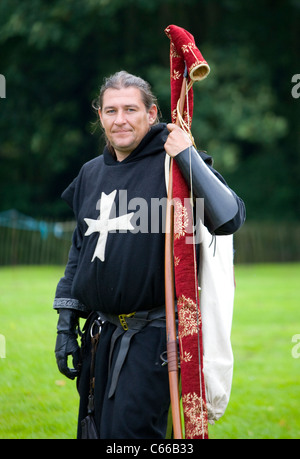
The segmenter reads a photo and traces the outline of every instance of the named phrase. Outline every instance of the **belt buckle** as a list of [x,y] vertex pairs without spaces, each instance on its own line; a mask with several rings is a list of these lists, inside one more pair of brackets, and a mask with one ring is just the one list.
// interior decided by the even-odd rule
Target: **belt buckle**
[[126,323],[126,318],[129,318],[135,315],[135,312],[128,314],[122,314],[118,315],[119,320],[122,327],[126,332],[129,328],[127,322]]

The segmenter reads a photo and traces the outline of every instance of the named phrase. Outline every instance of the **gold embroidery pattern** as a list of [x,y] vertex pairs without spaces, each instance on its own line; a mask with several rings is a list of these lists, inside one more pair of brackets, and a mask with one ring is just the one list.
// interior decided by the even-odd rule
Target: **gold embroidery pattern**
[[179,265],[180,261],[180,258],[176,256],[174,256],[174,265],[175,267]]
[[175,122],[177,118],[177,109],[175,108],[172,112],[172,118],[173,122]]
[[181,49],[182,49],[183,53],[190,52],[192,53],[196,61],[198,61],[198,58],[193,51],[193,49],[196,50],[197,48],[195,44],[191,42],[186,45],[183,45]]
[[165,30],[165,32],[169,39],[171,39],[170,31],[170,27],[167,27]]
[[190,74],[192,70],[196,67],[200,66],[201,65],[205,65],[207,66],[206,62],[204,60],[200,61],[198,58],[197,61],[192,64],[189,68],[189,74]]
[[193,357],[191,353],[186,351],[184,351],[182,358],[181,356],[181,361],[188,362],[190,362],[191,361]]
[[174,69],[172,74],[172,78],[175,80],[179,80],[181,77],[181,73],[178,71]]
[[179,58],[181,57],[178,53],[176,48],[173,42],[171,40],[170,53],[171,58]]
[[175,239],[178,239],[186,234],[189,221],[187,209],[185,208],[179,200],[174,200],[175,209],[174,228]]
[[186,336],[192,335],[198,332],[198,326],[200,326],[201,320],[199,316],[197,321],[197,311],[195,302],[191,298],[187,298],[183,295],[179,297],[178,302],[179,328],[180,326],[179,332],[179,336],[182,338]]
[[188,393],[183,396],[183,404],[185,408],[185,422],[186,438],[192,439],[196,437],[201,437],[207,435],[206,412],[206,407],[203,399],[195,393]]

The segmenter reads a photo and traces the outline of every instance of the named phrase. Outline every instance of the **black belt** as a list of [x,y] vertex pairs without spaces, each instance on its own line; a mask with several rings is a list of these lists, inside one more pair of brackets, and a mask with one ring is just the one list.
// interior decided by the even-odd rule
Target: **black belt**
[[119,351],[115,365],[113,370],[113,374],[110,388],[108,396],[110,398],[114,395],[121,370],[129,350],[131,340],[134,335],[147,326],[162,327],[166,327],[165,314],[165,306],[164,306],[148,311],[140,311],[135,313],[127,314],[115,315],[98,312],[100,318],[103,322],[107,321],[117,326],[115,331],[112,336],[111,341],[109,359],[109,368],[110,370],[112,356],[116,340],[119,336],[123,335],[121,342]]

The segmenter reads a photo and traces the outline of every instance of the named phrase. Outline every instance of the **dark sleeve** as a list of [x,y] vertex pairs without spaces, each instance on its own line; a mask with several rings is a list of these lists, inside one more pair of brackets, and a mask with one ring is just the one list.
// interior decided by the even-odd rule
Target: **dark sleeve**
[[[83,304],[72,295],[72,289],[73,281],[76,271],[82,243],[82,235],[77,226],[73,233],[71,247],[69,253],[68,261],[65,269],[64,276],[59,281],[56,290],[53,308],[58,310],[62,308],[74,309],[79,311],[83,317],[86,317],[88,311],[84,304]],[[62,194],[62,198],[73,210],[76,218],[77,212],[74,196],[76,195],[76,189],[78,185],[78,178],[76,178],[66,189]]]
[[64,275],[59,281],[56,290],[53,306],[54,309],[59,309],[63,308],[74,309],[80,311],[84,317],[88,312],[88,311],[84,304],[83,304],[72,295],[72,289],[73,279],[76,272],[81,245],[81,237],[78,228],[76,228],[73,234],[71,248],[70,248],[68,261],[65,270]]

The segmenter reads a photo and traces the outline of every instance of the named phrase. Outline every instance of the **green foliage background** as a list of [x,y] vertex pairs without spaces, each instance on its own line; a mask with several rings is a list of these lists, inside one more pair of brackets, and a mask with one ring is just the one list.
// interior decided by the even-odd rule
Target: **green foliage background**
[[62,191],[74,177],[83,163],[102,152],[103,141],[100,131],[93,132],[93,123],[96,119],[90,103],[96,96],[104,77],[123,68],[148,79],[158,97],[164,122],[170,119],[169,40],[164,33],[164,28],[173,23],[188,29],[194,36],[197,44],[211,67],[211,73],[207,79],[195,86],[195,108],[193,122],[193,132],[198,147],[208,151],[215,158],[215,165],[246,202],[248,219],[262,220],[299,220],[298,186],[300,165],[299,100],[291,96],[293,74],[300,74],[299,63],[300,37],[299,30],[300,0],[261,0],[257,3],[237,0],[104,0],[0,0],[0,73],[6,77],[6,99],[0,99],[0,211],[13,208],[33,216],[69,217],[68,211],[59,198]]

